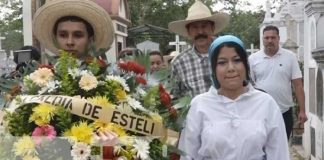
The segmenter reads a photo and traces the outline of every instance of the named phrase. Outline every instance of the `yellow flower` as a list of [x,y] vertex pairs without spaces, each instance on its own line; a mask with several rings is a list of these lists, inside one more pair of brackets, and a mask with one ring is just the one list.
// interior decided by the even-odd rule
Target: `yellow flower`
[[37,154],[35,147],[35,145],[31,137],[29,136],[24,136],[16,142],[14,144],[13,150],[16,156],[26,156],[28,155],[33,156]]
[[30,75],[30,79],[37,85],[41,87],[46,86],[46,85],[49,81],[53,79],[54,74],[52,73],[51,69],[45,68],[40,68],[38,69],[32,73]]
[[33,109],[33,113],[29,119],[30,122],[35,121],[35,123],[39,126],[40,126],[44,125],[49,124],[50,120],[51,120],[55,113],[55,106],[53,106],[49,104],[44,103],[39,105],[34,108]]
[[97,131],[101,132],[109,130],[108,125],[109,124],[100,120],[96,120],[93,124],[94,128],[98,130]]
[[81,78],[79,82],[79,84],[80,88],[86,91],[88,91],[97,87],[98,83],[98,82],[95,76],[88,74],[84,74]]
[[150,113],[150,117],[154,120],[153,121],[157,122],[162,123],[163,119],[159,114],[154,112],[155,113]]
[[111,103],[109,101],[106,97],[102,96],[98,96],[96,97],[88,98],[87,100],[94,104],[99,106],[111,108],[115,108],[115,106]]
[[92,140],[93,128],[92,128],[85,122],[80,122],[79,125],[73,125],[72,128],[64,133],[64,136],[75,138],[78,142],[82,142],[87,144],[91,144],[92,142]]
[[25,156],[21,159],[24,160],[41,160],[36,156],[31,156],[27,155],[29,156]]
[[121,89],[116,89],[115,91],[117,99],[120,101],[125,101],[127,97],[127,95],[125,91]]
[[109,123],[107,127],[108,129],[109,130],[117,134],[119,138],[120,137],[127,136],[127,135],[126,131],[116,124],[114,123]]

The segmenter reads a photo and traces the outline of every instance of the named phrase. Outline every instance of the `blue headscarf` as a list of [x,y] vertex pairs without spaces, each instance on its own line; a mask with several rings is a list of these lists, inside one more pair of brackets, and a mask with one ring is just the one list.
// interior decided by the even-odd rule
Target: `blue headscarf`
[[220,49],[225,45],[229,45],[234,46],[235,49],[237,53],[242,60],[244,64],[246,71],[246,73],[247,81],[242,84],[245,86],[248,84],[248,80],[250,80],[249,73],[249,68],[247,56],[243,42],[238,38],[232,35],[224,35],[226,36],[221,36],[215,39],[209,48],[209,58],[211,66],[212,73],[211,78],[213,82],[214,87],[219,90],[220,86],[216,76],[216,72],[215,68],[219,53]]

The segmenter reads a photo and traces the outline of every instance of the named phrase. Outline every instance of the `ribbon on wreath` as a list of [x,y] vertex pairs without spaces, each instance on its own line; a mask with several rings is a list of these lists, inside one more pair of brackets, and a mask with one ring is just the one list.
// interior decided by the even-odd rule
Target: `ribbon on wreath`
[[45,103],[50,104],[54,106],[61,106],[73,114],[89,119],[94,120],[100,120],[107,123],[115,123],[124,129],[147,136],[159,137],[162,141],[174,146],[176,145],[179,137],[179,133],[169,129],[165,128],[161,122],[156,122],[151,119],[144,116],[140,116],[128,113],[125,113],[117,109],[96,105],[87,101],[86,99],[82,99],[75,97],[66,96],[58,95],[26,95],[22,96],[19,96],[13,101],[8,109],[11,112],[25,104],[36,103]]

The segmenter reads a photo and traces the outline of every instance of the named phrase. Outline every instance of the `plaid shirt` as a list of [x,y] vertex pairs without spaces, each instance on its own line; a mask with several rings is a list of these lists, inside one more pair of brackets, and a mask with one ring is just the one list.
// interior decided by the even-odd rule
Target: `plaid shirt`
[[211,76],[210,63],[208,57],[201,56],[194,48],[185,51],[175,58],[172,63],[172,73],[171,78],[176,81],[177,87],[172,90],[172,94],[176,97],[180,97],[184,95],[190,95],[193,97],[197,95],[208,91],[208,90],[212,84]]

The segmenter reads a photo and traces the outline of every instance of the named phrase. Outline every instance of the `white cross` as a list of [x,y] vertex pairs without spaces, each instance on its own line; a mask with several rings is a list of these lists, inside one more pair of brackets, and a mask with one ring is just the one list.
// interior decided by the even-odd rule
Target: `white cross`
[[176,47],[176,51],[180,53],[180,47],[181,45],[185,45],[188,44],[184,41],[179,41],[179,35],[176,35],[176,39],[175,42],[169,42],[169,45],[175,45]]
[[1,44],[2,40],[6,39],[7,38],[3,37],[0,36],[0,50],[2,50],[2,42]]
[[251,47],[250,49],[246,49],[246,53],[247,52],[251,54],[253,54],[255,52],[259,51],[259,49],[255,49],[254,46],[254,44],[251,44],[250,48]]

